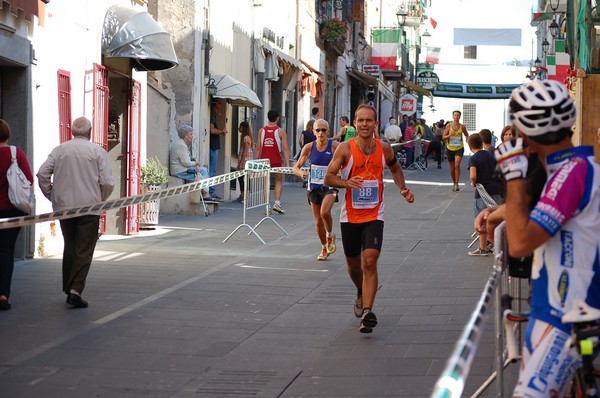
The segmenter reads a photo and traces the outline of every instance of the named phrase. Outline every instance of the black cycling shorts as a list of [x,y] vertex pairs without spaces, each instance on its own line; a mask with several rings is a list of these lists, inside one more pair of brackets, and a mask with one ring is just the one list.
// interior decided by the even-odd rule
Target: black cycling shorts
[[384,222],[380,220],[376,220],[368,222],[356,224],[345,222],[340,223],[340,227],[345,257],[357,257],[361,255],[362,250],[367,249],[373,249],[381,251],[383,236]]
[[449,149],[447,149],[447,157],[449,162],[454,162],[455,160],[455,156],[459,156],[462,158],[464,154],[464,147],[458,150],[454,151]]
[[334,188],[330,188],[332,189],[324,190],[319,189],[308,191],[307,196],[309,205],[312,204],[321,205],[324,197],[331,194],[335,195],[335,202],[338,202],[338,189]]

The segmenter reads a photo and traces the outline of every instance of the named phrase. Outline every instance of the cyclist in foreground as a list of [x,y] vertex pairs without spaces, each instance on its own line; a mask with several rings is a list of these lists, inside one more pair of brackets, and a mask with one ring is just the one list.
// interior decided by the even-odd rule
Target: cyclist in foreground
[[530,150],[537,153],[544,162],[548,176],[541,198],[530,213],[528,209],[525,178],[528,160],[523,151],[523,139],[508,141],[499,146],[495,156],[507,182],[506,219],[509,255],[522,258],[534,251],[531,309],[522,355],[522,366],[513,397],[557,397],[563,395],[575,370],[582,363],[576,347],[566,347],[571,331],[571,324],[564,324],[560,318],[573,307],[574,300],[581,300],[593,308],[600,309],[600,165],[593,159],[593,148],[586,146],[574,147],[570,140],[576,117],[575,105],[563,84],[550,80],[536,80],[526,83],[514,90],[510,99],[511,119],[518,132],[529,137]]

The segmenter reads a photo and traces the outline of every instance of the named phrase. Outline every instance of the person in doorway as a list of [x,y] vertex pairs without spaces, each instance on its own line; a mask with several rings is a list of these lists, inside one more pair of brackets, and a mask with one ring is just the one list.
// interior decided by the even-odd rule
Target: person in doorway
[[[210,142],[209,165],[209,174],[211,178],[217,175],[218,154],[220,149],[220,136],[226,136],[227,130],[218,128],[217,119],[220,114],[221,116],[222,108],[222,103],[214,98],[211,104],[210,127]],[[209,187],[209,195],[216,200],[221,200],[221,198],[216,195],[214,186]]]
[[[308,179],[308,202],[311,207],[315,223],[315,228],[322,247],[316,260],[323,261],[336,251],[336,236],[333,232],[333,223],[331,212],[334,203],[338,201],[338,190],[324,185],[324,177],[327,167],[331,161],[339,143],[328,138],[329,130],[328,122],[323,119],[318,119],[315,123],[315,131],[317,140],[303,147],[299,158],[292,171],[304,180]],[[301,169],[307,160],[309,164],[309,173]]]
[[[10,298],[12,278],[14,267],[15,244],[21,227],[0,229],[0,310],[9,310],[11,307]],[[9,199],[9,188],[7,176],[7,172],[12,163],[12,158],[10,145],[8,142],[11,137],[11,130],[9,124],[4,120],[0,118],[0,218],[8,218],[25,216],[26,214],[14,206]],[[20,148],[16,147],[16,159],[19,167],[30,183],[33,183],[33,177],[28,160],[25,154]]]
[[310,120],[315,121],[319,118],[319,108],[317,107],[313,107],[311,111],[311,113]]
[[[72,124],[73,139],[65,142],[53,149],[48,158],[41,166],[37,174],[39,186],[42,192],[51,201],[54,212],[105,201],[115,188],[108,154],[102,147],[90,142],[92,126],[90,121],[83,116],[74,120]],[[66,303],[76,308],[87,308],[89,303],[82,296],[97,241],[101,211],[92,214],[59,220],[64,240],[62,267],[63,290],[67,297]]]
[[[244,170],[246,162],[254,159],[254,144],[250,127],[249,122],[244,121],[239,124],[240,140],[240,146],[238,156],[238,161],[237,170],[239,171]],[[244,176],[239,176],[238,180],[240,187],[240,196],[234,202],[244,203],[245,193]]]
[[330,138],[333,140],[338,140],[341,142],[349,140],[356,136],[356,129],[351,125],[348,116],[341,116],[339,121],[340,125],[340,129],[336,135]]
[[354,139],[340,143],[326,171],[324,184],[330,187],[346,189],[342,201],[340,218],[342,239],[349,276],[358,290],[354,305],[354,315],[361,318],[359,332],[370,333],[377,324],[377,317],[372,310],[378,285],[378,277],[377,264],[383,239],[384,217],[383,170],[387,166],[398,189],[408,203],[414,202],[414,196],[406,185],[403,172],[390,145],[374,138],[378,127],[377,112],[372,106],[362,104],[355,111],[355,119],[358,136]]
[[466,127],[460,123],[461,112],[456,109],[453,113],[453,121],[447,124],[444,130],[443,136],[443,140],[447,140],[447,154],[451,176],[453,184],[453,191],[458,193],[459,189],[460,173],[461,175],[460,165],[464,152],[464,142],[462,137],[463,135],[468,139],[468,133]]
[[316,140],[316,136],[314,133],[314,120],[309,120],[306,124],[305,128],[301,133],[299,140],[299,143],[301,148],[305,146],[307,144],[312,142]]
[[[170,175],[180,178],[185,183],[192,183],[199,179],[204,179],[209,177],[209,171],[192,158],[191,159],[189,146],[193,139],[193,128],[185,124],[179,127],[178,132],[179,139],[171,144],[169,155],[169,169]],[[201,194],[204,200],[215,201],[218,199],[210,197],[207,189],[202,189]]]
[[[257,149],[258,159],[269,158],[271,167],[281,167],[284,161],[286,166],[289,164],[289,150],[287,142],[287,135],[286,131],[278,126],[279,118],[279,112],[276,110],[269,110],[267,115],[268,121],[267,125],[260,129],[258,133]],[[280,201],[282,192],[283,178],[283,173],[275,173],[275,201],[272,210],[281,214],[286,214],[282,206]],[[282,157],[282,150],[283,152],[283,160]]]

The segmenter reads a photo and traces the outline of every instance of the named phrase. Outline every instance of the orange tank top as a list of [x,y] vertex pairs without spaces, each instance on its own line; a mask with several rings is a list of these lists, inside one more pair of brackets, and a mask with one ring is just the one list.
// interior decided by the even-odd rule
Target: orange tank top
[[359,147],[356,138],[348,141],[350,146],[350,158],[347,164],[341,169],[341,177],[344,179],[349,179],[354,176],[363,176],[363,187],[359,189],[347,188],[344,196],[344,200],[341,207],[340,222],[361,223],[377,220],[384,221],[383,182],[383,172],[385,165],[385,157],[380,140],[372,140],[375,144],[375,149],[373,153],[367,156],[363,154]]

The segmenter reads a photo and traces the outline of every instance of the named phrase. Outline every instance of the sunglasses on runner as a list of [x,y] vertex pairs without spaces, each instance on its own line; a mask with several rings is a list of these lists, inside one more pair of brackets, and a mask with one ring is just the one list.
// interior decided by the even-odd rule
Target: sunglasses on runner
[[319,133],[320,132],[326,132],[329,130],[327,129],[315,129],[315,132]]

